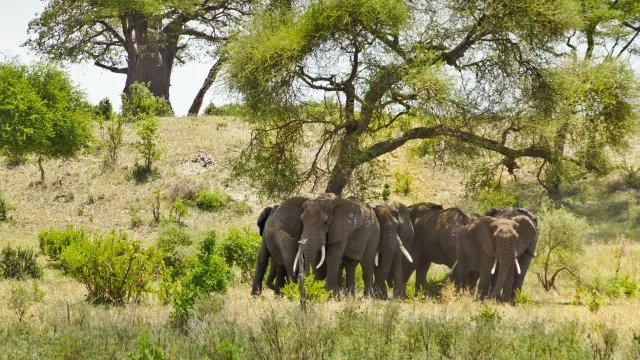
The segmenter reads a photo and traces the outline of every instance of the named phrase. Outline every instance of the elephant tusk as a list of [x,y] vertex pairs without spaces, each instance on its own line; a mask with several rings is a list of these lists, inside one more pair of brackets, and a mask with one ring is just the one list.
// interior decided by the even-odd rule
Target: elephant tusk
[[517,250],[515,253],[515,264],[517,272],[517,274],[521,274],[521,271],[517,256]]
[[413,260],[409,253],[404,247],[402,244],[400,247],[399,246],[401,252],[403,253],[410,263],[413,263]]
[[498,261],[496,256],[495,262],[494,260],[494,264],[491,270],[491,273],[492,275],[496,273],[495,272],[497,265]]
[[451,277],[454,271],[456,266],[457,266],[457,260],[453,265],[450,270],[447,274],[447,277]]
[[296,255],[293,266],[293,273],[295,274],[297,270],[298,264],[298,263],[300,256],[301,249],[299,249]]
[[374,263],[375,267],[378,267],[379,263],[379,254],[377,251],[374,259]]
[[325,246],[326,245],[322,245],[321,250],[321,257],[320,261],[316,267],[316,269],[319,269],[323,264],[325,260],[326,251]]

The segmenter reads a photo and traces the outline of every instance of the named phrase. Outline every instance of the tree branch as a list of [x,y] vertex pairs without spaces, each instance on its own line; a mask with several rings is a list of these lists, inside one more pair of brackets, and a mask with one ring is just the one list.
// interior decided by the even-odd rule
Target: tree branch
[[110,66],[102,63],[98,61],[96,61],[95,60],[94,65],[99,67],[110,71],[116,73],[127,74],[129,69],[127,68],[119,68],[114,66]]

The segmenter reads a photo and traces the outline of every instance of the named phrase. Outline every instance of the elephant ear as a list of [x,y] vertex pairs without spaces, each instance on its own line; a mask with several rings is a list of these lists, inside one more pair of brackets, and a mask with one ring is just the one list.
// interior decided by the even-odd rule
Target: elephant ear
[[496,249],[496,245],[492,236],[493,232],[492,225],[495,218],[487,216],[481,216],[471,224],[469,226],[467,235],[473,239],[480,244],[482,248],[485,253],[491,256],[495,256]]
[[398,203],[397,206],[398,207],[397,214],[398,212],[397,219],[399,223],[398,229],[398,233],[404,244],[412,242],[414,235],[414,231],[413,226],[408,208],[404,204]]
[[257,225],[259,229],[260,236],[262,236],[266,222],[269,216],[274,209],[275,208],[270,207],[266,207],[262,212],[259,217],[257,221]]
[[[535,251],[535,245],[537,241],[537,232],[536,227],[532,220],[528,216],[524,215],[519,215],[512,218],[518,225],[517,229],[518,235],[518,239],[516,245],[516,250],[518,254],[522,254],[525,250],[529,249],[532,255]],[[530,249],[532,247],[533,245],[533,249]]]
[[369,206],[363,206],[358,202],[348,199],[338,198],[333,201],[333,216],[328,231],[328,242],[333,243],[345,240],[347,238],[357,229],[363,226],[367,220],[370,221],[377,221],[375,213]]

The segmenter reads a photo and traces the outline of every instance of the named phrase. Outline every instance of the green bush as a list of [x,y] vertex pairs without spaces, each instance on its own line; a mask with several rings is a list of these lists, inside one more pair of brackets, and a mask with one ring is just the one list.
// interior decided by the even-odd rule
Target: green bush
[[43,271],[41,267],[37,262],[34,252],[30,249],[14,248],[7,246],[2,251],[0,258],[0,273],[4,279],[24,279],[28,277],[33,278],[41,278],[43,275]]
[[159,126],[158,119],[154,116],[141,116],[136,123],[136,131],[139,139],[136,141],[135,145],[139,155],[142,159],[144,161],[143,168],[149,174],[152,170],[153,161],[154,162],[160,159],[161,150],[160,149],[160,137],[158,132]]
[[87,236],[84,229],[74,229],[73,226],[67,226],[65,229],[59,230],[52,228],[49,230],[41,231],[38,236],[39,247],[42,253],[47,256],[50,260],[55,262],[59,260],[59,256],[65,248],[75,243],[87,240]]
[[104,129],[103,136],[103,141],[105,152],[103,163],[107,168],[112,169],[116,167],[118,159],[118,150],[122,147],[122,143],[124,131],[123,127],[124,123],[123,117],[119,115],[114,115],[103,124]]
[[144,84],[136,82],[129,86],[127,93],[121,93],[122,107],[122,116],[129,122],[137,122],[140,118],[160,116],[172,116],[173,112],[170,105],[166,99],[155,97]]
[[162,252],[165,265],[171,267],[182,266],[185,259],[184,251],[180,251],[180,249],[191,245],[193,242],[191,238],[184,229],[175,224],[168,224],[161,229],[158,236],[157,245],[158,249]]
[[493,208],[499,208],[504,206],[521,207],[521,200],[515,189],[511,184],[505,185],[498,183],[486,188],[482,188],[475,190],[471,196],[473,200],[477,203],[477,210],[481,213]]
[[18,318],[19,322],[22,322],[24,316],[28,310],[34,303],[42,301],[45,295],[43,290],[34,281],[33,287],[31,292],[21,286],[16,287],[11,289],[11,294],[9,299],[8,308],[14,311]]
[[211,292],[226,292],[231,278],[231,273],[223,258],[216,254],[216,236],[215,232],[210,232],[200,245],[198,253],[191,259],[187,262],[184,273],[179,279],[175,288],[175,294],[173,297],[173,311],[171,315],[171,321],[174,326],[181,329],[186,330],[188,322],[191,317],[196,301]]
[[498,312],[497,309],[488,302],[483,302],[478,308],[476,314],[472,315],[470,319],[479,325],[492,325],[496,324],[501,320],[501,316]]
[[219,188],[216,188],[212,191],[204,190],[200,191],[196,197],[195,203],[199,209],[206,211],[217,211],[231,202],[231,197],[223,190]]
[[639,287],[639,283],[638,280],[633,278],[627,274],[616,274],[612,276],[602,276],[600,275],[596,276],[588,286],[591,289],[596,291],[601,294],[611,298],[627,297],[628,298],[633,297]]
[[394,172],[394,192],[400,194],[405,195],[405,196],[409,194],[411,190],[412,182],[413,184],[413,179],[409,173],[403,172]]
[[[314,274],[309,274],[305,279],[304,287],[306,292],[307,300],[317,303],[323,303],[327,302],[332,292],[325,290],[325,280],[315,280]],[[300,300],[300,296],[299,285],[291,281],[281,289],[281,293],[287,298],[291,300]]]
[[236,267],[240,269],[241,273],[241,280],[244,282],[251,280],[262,240],[258,232],[254,231],[251,227],[246,226],[240,229],[231,229],[222,242],[220,246],[220,252],[226,263],[230,267]]
[[209,103],[206,107],[203,113],[208,116],[242,116],[246,114],[246,107],[241,104],[225,104],[219,107],[215,106],[213,103]]
[[102,121],[110,121],[114,115],[113,111],[113,107],[111,102],[108,97],[107,99],[106,97],[99,101],[94,110],[95,111],[95,115]]
[[170,219],[176,223],[181,224],[183,218],[189,213],[189,208],[187,204],[183,199],[177,199],[172,202],[170,212]]
[[141,246],[140,242],[131,240],[124,234],[118,234],[114,231],[105,236],[96,236],[91,240],[86,239],[75,243],[67,247],[59,257],[62,265],[72,277],[84,284],[88,291],[88,300],[94,303],[101,303],[121,305],[132,300],[139,301],[142,295],[151,291],[150,284],[161,276],[164,266],[160,253],[153,247],[145,249]]
[[8,214],[10,205],[8,203],[1,192],[0,193],[0,222],[9,220],[9,216]]
[[250,214],[253,210],[249,204],[243,201],[232,201],[229,205],[229,212],[236,215],[241,216],[245,215]]

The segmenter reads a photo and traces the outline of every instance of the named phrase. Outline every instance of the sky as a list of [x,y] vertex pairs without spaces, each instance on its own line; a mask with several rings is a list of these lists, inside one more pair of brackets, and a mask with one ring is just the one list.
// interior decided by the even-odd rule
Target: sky
[[[21,46],[28,38],[27,30],[28,22],[44,9],[46,2],[39,0],[0,0],[0,60],[4,57],[17,57],[24,63],[29,63],[40,60],[40,56]],[[116,108],[120,108],[120,94],[124,86],[126,74],[116,74],[98,68],[89,62],[82,64],[64,64],[65,69],[76,83],[87,95],[89,101],[95,104],[104,97],[108,97]],[[170,99],[176,115],[181,116],[186,114],[196,93],[199,89],[207,74],[213,61],[204,57],[198,62],[193,62],[173,68],[170,92]],[[220,84],[214,84],[205,98],[202,109],[211,101],[218,105],[232,101]]]

